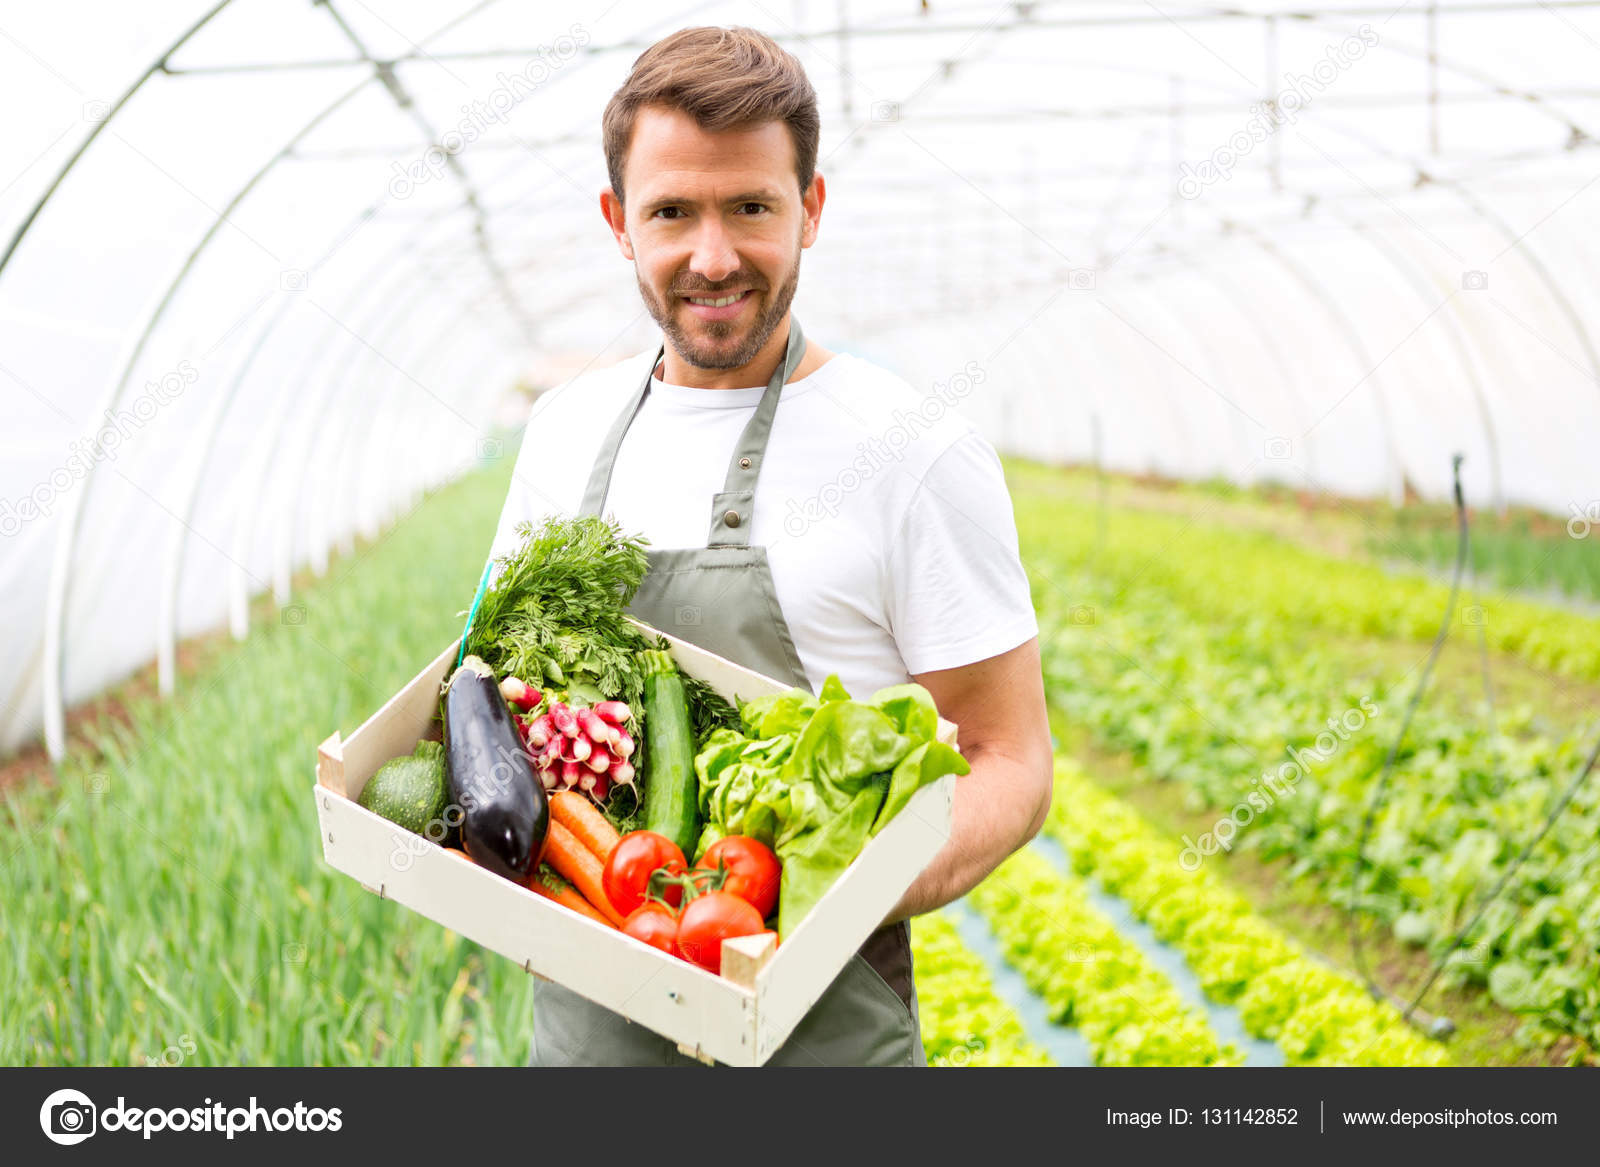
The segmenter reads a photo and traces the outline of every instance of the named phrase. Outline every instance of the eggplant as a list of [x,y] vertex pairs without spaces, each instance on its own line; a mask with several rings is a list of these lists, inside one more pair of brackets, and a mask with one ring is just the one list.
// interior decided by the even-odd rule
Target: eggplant
[[549,807],[545,791],[516,727],[492,670],[478,656],[468,656],[451,677],[444,692],[444,736],[449,802],[460,809],[460,830],[464,849],[475,862],[517,882],[525,883],[538,871],[549,828]]

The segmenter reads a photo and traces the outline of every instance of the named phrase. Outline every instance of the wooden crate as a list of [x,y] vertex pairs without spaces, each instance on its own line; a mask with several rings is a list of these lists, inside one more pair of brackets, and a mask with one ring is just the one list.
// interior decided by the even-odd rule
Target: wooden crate
[[[355,803],[367,780],[385,761],[408,754],[431,727],[442,684],[453,668],[459,644],[451,644],[346,740],[336,732],[319,747],[315,798],[325,861],[384,898],[392,899],[524,967],[679,1043],[680,1048],[706,1061],[758,1066],[771,1056],[948,839],[955,776],[949,775],[925,788],[874,838],[779,949],[755,938],[726,943],[723,975],[715,975],[569,911],[374,814]],[[723,695],[747,700],[790,687],[667,635],[679,670],[709,682]],[[956,726],[940,719],[939,739],[956,745]]]

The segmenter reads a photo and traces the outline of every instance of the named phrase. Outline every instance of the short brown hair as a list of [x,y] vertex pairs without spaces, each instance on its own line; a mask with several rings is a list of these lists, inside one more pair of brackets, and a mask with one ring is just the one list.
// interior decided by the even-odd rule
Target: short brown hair
[[745,27],[707,27],[681,29],[651,46],[636,59],[625,82],[607,103],[602,122],[604,149],[611,187],[619,200],[623,200],[623,167],[639,109],[649,105],[685,111],[704,130],[744,129],[779,119],[787,124],[794,147],[796,173],[802,193],[810,186],[816,162],[820,125],[816,94],[800,62],[764,33]]

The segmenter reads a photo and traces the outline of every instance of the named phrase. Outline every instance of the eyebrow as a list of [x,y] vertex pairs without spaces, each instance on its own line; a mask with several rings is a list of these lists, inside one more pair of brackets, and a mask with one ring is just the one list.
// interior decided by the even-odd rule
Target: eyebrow
[[[758,202],[776,204],[782,204],[782,195],[770,189],[758,189],[733,195],[724,201],[724,205],[735,205],[747,202]],[[646,202],[641,209],[641,213],[648,216],[656,210],[667,206],[682,205],[694,205],[696,200],[678,195],[663,195]]]

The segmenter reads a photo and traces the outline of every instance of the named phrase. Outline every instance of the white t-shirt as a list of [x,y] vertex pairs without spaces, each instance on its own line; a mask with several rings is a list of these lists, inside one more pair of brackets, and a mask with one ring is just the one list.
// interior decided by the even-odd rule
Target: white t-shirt
[[[948,407],[947,397],[925,396],[896,375],[853,355],[838,353],[809,376],[783,386],[754,500],[751,543],[766,547],[777,597],[813,691],[833,672],[856,698],[924,672],[971,664],[1014,648],[1038,634],[1002,467],[991,445]],[[765,387],[727,390],[686,387],[655,381],[621,446],[604,509],[627,532],[645,535],[652,549],[705,547],[710,532],[713,496],[722,490],[735,446]],[[613,367],[580,376],[542,395],[532,409],[491,554],[500,557],[516,548],[516,523],[577,514],[600,444],[638,387],[655,347]]]

